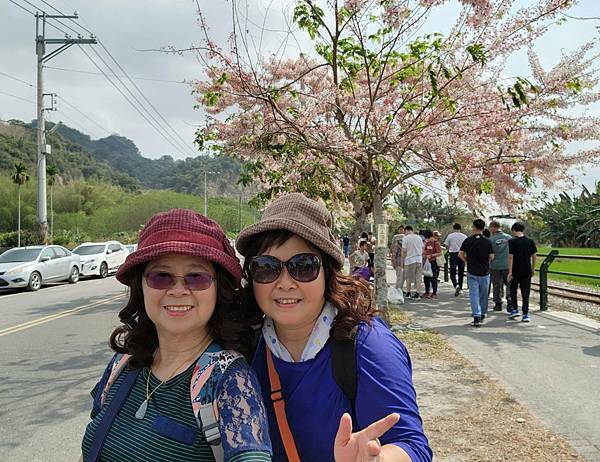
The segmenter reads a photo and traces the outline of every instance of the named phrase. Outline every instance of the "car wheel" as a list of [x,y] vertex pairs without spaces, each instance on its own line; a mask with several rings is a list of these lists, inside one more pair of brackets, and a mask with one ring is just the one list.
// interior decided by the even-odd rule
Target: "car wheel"
[[73,266],[71,270],[71,272],[68,281],[71,284],[77,283],[79,279],[79,270],[77,266]]
[[27,288],[27,290],[32,291],[36,291],[40,289],[42,285],[42,278],[39,272],[33,272],[30,276],[29,282]]
[[108,268],[106,262],[103,262],[100,267],[99,274],[101,278],[106,278],[108,274]]

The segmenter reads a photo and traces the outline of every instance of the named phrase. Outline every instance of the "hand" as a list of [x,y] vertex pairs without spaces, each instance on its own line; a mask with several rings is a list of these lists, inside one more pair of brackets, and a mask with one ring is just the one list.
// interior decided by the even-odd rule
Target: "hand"
[[508,273],[507,277],[507,281],[510,282],[512,282],[510,281],[514,278],[513,277],[512,273]]
[[348,413],[344,413],[340,420],[339,428],[334,443],[334,456],[335,462],[379,462],[382,447],[378,439],[381,436],[397,423],[400,418],[399,414],[393,413],[373,423],[366,428],[356,433],[352,433],[352,419]]

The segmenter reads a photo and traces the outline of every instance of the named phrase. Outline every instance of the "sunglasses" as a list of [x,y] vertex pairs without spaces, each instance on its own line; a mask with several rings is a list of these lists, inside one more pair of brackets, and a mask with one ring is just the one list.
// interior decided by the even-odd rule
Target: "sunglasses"
[[321,260],[317,255],[310,253],[300,253],[283,262],[274,256],[264,255],[253,257],[249,266],[251,277],[254,282],[264,284],[274,282],[280,275],[284,266],[286,267],[289,274],[293,279],[299,282],[309,282],[313,281],[319,276],[321,264]]
[[216,278],[209,273],[201,272],[190,273],[183,276],[174,275],[168,272],[160,271],[152,272],[145,273],[144,277],[148,286],[154,289],[163,290],[170,289],[176,285],[177,279],[183,279],[183,283],[186,288],[193,291],[200,291],[208,289]]

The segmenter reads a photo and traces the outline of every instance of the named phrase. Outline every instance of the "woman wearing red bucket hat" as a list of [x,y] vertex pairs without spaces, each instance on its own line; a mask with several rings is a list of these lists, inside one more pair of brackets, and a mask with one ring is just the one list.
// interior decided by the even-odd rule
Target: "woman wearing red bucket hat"
[[238,296],[242,270],[233,248],[217,223],[191,210],[175,209],[152,216],[140,234],[138,248],[117,271],[117,279],[129,287],[129,301],[119,315],[122,324],[111,334],[110,343],[116,353],[92,393],[94,405],[82,444],[82,459],[87,462],[106,461],[146,462],[151,460],[170,461],[271,461],[271,449],[265,410],[256,376],[238,350],[249,355],[253,345],[252,323],[260,322],[260,310],[242,312]]
[[244,276],[247,281],[246,308],[252,312],[258,306],[265,314],[261,337],[252,364],[259,379],[268,414],[274,461],[365,462],[369,461],[430,462],[433,455],[424,433],[412,380],[411,362],[406,348],[376,315],[368,285],[341,273],[344,257],[331,232],[331,215],[323,205],[297,193],[279,197],[266,208],[260,221],[243,230],[236,241],[236,247],[244,257]]

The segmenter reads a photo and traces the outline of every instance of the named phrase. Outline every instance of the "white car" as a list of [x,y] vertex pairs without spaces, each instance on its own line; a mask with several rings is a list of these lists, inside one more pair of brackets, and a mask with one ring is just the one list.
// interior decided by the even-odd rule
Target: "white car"
[[80,271],[80,255],[73,254],[67,249],[61,246],[55,245],[44,246],[38,245],[10,249],[0,255],[0,289],[26,288],[32,291],[40,289],[44,283],[50,282],[67,281],[72,284],[78,282]]
[[73,253],[78,254],[81,259],[81,276],[98,276],[102,278],[107,277],[109,273],[116,272],[119,266],[123,264],[129,252],[124,245],[117,241],[106,241],[108,242],[93,243],[87,242],[80,245],[73,250]]

